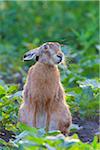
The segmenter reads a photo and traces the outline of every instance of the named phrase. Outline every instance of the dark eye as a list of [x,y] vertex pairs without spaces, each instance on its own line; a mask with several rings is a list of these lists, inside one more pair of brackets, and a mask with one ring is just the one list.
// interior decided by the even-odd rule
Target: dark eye
[[48,45],[44,45],[44,49],[48,50],[46,49],[48,49]]

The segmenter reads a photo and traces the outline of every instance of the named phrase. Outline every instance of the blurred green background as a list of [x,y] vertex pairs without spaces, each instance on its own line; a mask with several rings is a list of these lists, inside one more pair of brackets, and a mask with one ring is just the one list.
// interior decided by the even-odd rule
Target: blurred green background
[[[21,68],[22,70],[22,66],[27,65],[21,61],[24,53],[30,49],[38,46],[43,43],[47,41],[57,41],[64,45],[68,45],[72,50],[64,49],[67,56],[71,53],[73,53],[78,56],[75,57],[76,61],[83,61],[83,63],[90,63],[91,67],[93,62],[95,63],[97,62],[98,48],[95,47],[98,45],[98,19],[99,21],[98,14],[98,1],[71,1],[65,1],[61,2],[57,1],[21,1],[0,1],[0,71],[0,75],[7,79],[11,77],[13,78],[13,73],[18,71],[19,73]],[[97,76],[98,72],[95,67],[92,72],[83,72],[83,74],[88,76],[89,78]]]
[[[15,91],[21,90],[25,81],[27,73],[28,67],[34,63],[32,62],[23,62],[22,58],[25,52],[42,44],[48,41],[53,41],[58,42],[62,44],[62,50],[65,54],[66,62],[65,66],[59,66],[61,74],[61,80],[65,89],[67,102],[70,106],[71,111],[73,116],[78,116],[84,119],[93,120],[98,120],[99,104],[98,100],[99,98],[99,87],[100,89],[99,80],[99,52],[100,48],[99,41],[99,1],[36,1],[22,1],[18,0],[14,1],[6,1],[2,0],[0,3],[0,79],[1,91],[4,91],[3,96],[7,97],[1,101],[2,111],[1,118],[2,126],[6,126],[11,125],[13,119],[16,124],[18,114],[18,110],[20,103],[15,107],[14,103],[9,103],[9,107],[5,107],[7,113],[8,110],[8,119],[3,111],[5,106],[3,104],[9,100],[7,96]],[[12,84],[19,84],[19,89],[15,90],[15,86],[10,88],[9,91],[5,85]],[[6,124],[2,121],[8,120]]]

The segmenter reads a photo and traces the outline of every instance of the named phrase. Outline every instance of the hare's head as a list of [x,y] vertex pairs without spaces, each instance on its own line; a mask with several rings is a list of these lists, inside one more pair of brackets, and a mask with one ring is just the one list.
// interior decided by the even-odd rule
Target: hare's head
[[39,47],[35,49],[31,50],[24,55],[24,60],[30,60],[35,58],[36,60],[42,63],[47,64],[53,65],[58,64],[63,61],[64,56],[61,50],[60,44],[55,42],[49,42],[47,43],[46,43]]

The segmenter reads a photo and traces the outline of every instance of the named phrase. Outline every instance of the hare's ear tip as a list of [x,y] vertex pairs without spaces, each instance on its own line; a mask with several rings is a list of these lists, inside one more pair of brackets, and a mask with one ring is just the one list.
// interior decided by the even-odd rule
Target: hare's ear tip
[[23,59],[23,62],[28,60],[30,60],[23,57],[22,61]]
[[28,55],[24,54],[23,58],[24,60],[27,56]]
[[26,61],[28,57],[27,52],[25,55],[24,53],[23,60],[24,61]]
[[35,53],[31,51],[32,52],[27,52],[23,57],[23,61],[27,61],[33,59],[35,57]]
[[25,61],[25,59],[27,56],[25,53],[22,59],[24,60],[22,61]]

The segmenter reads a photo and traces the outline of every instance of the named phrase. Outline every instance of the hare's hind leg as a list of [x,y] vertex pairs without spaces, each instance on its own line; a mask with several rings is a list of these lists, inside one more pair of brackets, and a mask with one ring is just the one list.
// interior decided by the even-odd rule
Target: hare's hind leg
[[72,122],[72,119],[70,111],[67,105],[63,104],[61,108],[60,106],[61,110],[59,116],[59,118],[58,129],[65,135],[69,133],[69,128]]
[[64,135],[67,134],[68,134],[69,128],[71,124],[72,120],[72,119],[68,106],[64,104],[60,104],[57,106],[56,107],[55,111],[51,113],[50,123],[49,130],[60,130]]

